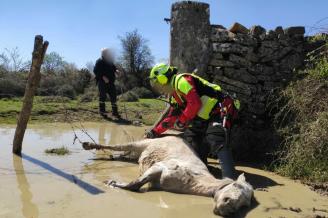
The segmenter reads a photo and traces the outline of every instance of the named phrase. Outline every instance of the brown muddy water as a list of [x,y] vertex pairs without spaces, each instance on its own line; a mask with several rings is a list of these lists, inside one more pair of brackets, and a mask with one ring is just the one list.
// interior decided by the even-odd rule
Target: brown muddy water
[[[105,160],[109,156],[101,151],[95,153],[82,150],[78,142],[72,144],[74,137],[71,127],[67,124],[30,125],[25,135],[22,159],[12,155],[11,148],[14,131],[14,126],[0,125],[0,217],[23,217],[28,218],[47,217],[74,217],[83,218],[122,217],[126,218],[181,217],[195,218],[200,217],[217,217],[212,212],[212,199],[198,196],[176,194],[159,191],[152,191],[145,193],[135,193],[106,187],[102,182],[107,179],[115,179],[121,181],[130,181],[138,175],[138,165],[131,163]],[[246,172],[246,178],[256,189],[252,209],[240,211],[236,216],[241,217],[315,217],[313,215],[328,216],[328,199],[319,195],[300,183],[281,177],[269,172],[250,167],[238,166],[238,172]],[[119,143],[141,139],[144,131],[143,127],[124,126],[108,123],[85,123],[84,126],[89,134],[97,141],[101,143]],[[58,147],[65,145],[70,149],[71,154],[67,156],[54,156],[45,154],[44,149]],[[81,140],[91,140],[78,129],[77,134]]]

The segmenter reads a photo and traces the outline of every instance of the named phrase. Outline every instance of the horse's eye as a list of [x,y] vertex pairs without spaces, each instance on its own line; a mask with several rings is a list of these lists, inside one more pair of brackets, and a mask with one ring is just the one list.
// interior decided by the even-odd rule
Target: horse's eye
[[234,183],[233,186],[241,189],[242,187],[243,189],[243,186],[237,183]]

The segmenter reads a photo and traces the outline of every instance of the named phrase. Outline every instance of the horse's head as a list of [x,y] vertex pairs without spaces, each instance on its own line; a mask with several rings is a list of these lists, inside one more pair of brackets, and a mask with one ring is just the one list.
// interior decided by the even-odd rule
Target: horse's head
[[214,194],[214,203],[215,203],[213,212],[217,215],[226,216],[235,212],[239,209],[244,206],[250,206],[251,202],[251,199],[253,195],[253,187],[248,183],[246,181],[244,174],[242,174],[238,177],[237,181],[235,181],[227,185],[222,188],[217,190]]

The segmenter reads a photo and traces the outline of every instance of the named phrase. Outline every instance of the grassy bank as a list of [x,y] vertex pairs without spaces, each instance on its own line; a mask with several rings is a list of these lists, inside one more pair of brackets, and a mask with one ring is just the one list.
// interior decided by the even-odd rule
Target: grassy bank
[[328,61],[327,57],[323,57],[312,66],[304,71],[300,72],[299,79],[292,83],[279,93],[276,103],[278,112],[275,116],[275,123],[278,131],[284,139],[283,143],[277,154],[278,156],[276,164],[274,166],[275,171],[285,176],[288,176],[294,179],[300,179],[307,183],[312,183],[321,184],[328,189],[328,95]]
[[[59,97],[43,97],[37,96],[35,99],[30,122],[34,123],[43,122],[56,122],[79,121],[103,121],[102,117],[98,115],[98,101],[84,102],[80,102],[80,100],[71,100],[67,98]],[[166,104],[155,99],[140,99],[136,102],[118,102],[119,110],[123,118],[127,117],[130,120],[138,120],[147,125],[154,123],[164,108]],[[17,118],[22,106],[22,98],[15,98],[7,99],[0,99],[0,124],[12,124],[16,123]],[[107,108],[110,109],[110,103],[107,103]]]

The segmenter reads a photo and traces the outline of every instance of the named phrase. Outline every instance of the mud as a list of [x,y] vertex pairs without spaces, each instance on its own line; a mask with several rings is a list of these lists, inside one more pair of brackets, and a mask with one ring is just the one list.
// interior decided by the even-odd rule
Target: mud
[[[46,125],[30,125],[25,137],[22,158],[12,155],[11,150],[12,140],[14,133],[14,126],[0,126],[0,217],[62,217],[135,217],[217,217],[212,212],[212,199],[204,197],[170,193],[159,191],[153,191],[145,193],[134,193],[118,189],[107,188],[102,182],[109,178],[122,181],[130,181],[138,175],[138,166],[132,163],[108,161],[108,154],[101,151],[95,153],[82,150],[78,142],[73,145],[74,135],[71,128],[68,124],[48,124]],[[246,177],[255,188],[255,196],[251,208],[240,211],[235,217],[314,217],[318,215],[322,217],[327,216],[328,198],[321,196],[300,183],[279,176],[269,172],[246,166],[236,166],[239,172],[246,172]],[[140,139],[144,131],[144,127],[134,127],[130,126],[104,123],[85,123],[84,126],[89,134],[97,141],[102,144],[111,143],[120,143]],[[54,156],[45,154],[44,150],[48,148],[60,147],[67,146],[72,154],[67,156]],[[80,131],[76,129],[76,133],[81,140],[92,140]],[[214,172],[218,170],[215,161],[211,160]]]

